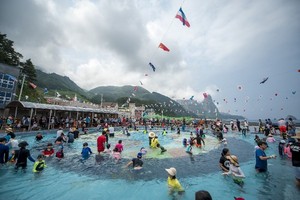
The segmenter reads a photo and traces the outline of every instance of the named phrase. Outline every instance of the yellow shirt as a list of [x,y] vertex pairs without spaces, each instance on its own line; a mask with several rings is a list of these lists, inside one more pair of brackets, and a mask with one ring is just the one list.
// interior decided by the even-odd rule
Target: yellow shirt
[[167,182],[170,189],[178,191],[184,191],[184,190],[181,185],[179,181],[177,180],[179,179],[173,179],[170,177],[169,176]]
[[159,143],[157,138],[153,138],[151,141],[151,147],[153,148],[157,148],[157,146]]

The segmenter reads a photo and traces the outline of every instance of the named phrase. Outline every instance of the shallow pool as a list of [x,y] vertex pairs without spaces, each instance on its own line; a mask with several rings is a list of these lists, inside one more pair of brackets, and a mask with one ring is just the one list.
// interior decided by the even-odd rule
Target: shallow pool
[[[252,200],[259,199],[300,199],[300,190],[294,185],[294,174],[290,160],[279,157],[275,160],[268,160],[269,172],[265,174],[257,174],[254,169],[255,162],[254,153],[254,134],[248,134],[246,138],[237,133],[229,133],[225,136],[228,141],[228,147],[234,155],[239,157],[241,167],[246,176],[245,183],[243,188],[235,184],[230,177],[222,177],[218,164],[223,144],[218,144],[216,139],[208,133],[204,149],[194,149],[195,155],[191,156],[185,153],[181,143],[182,137],[189,137],[189,132],[183,133],[179,136],[174,132],[170,132],[164,137],[160,135],[161,130],[155,130],[162,145],[169,149],[165,154],[148,149],[148,154],[143,158],[144,166],[142,170],[137,171],[124,167],[131,158],[136,156],[136,154],[142,146],[148,148],[148,136],[138,131],[134,132],[128,137],[120,132],[116,132],[116,137],[108,139],[113,147],[119,139],[123,139],[124,147],[123,158],[117,163],[106,155],[100,157],[95,155],[82,163],[80,155],[83,141],[87,141],[94,152],[96,152],[96,139],[100,133],[93,133],[83,136],[73,144],[65,146],[65,158],[59,161],[55,158],[46,159],[48,168],[41,174],[33,174],[31,170],[33,164],[29,160],[26,174],[20,171],[15,173],[12,166],[1,167],[0,172],[1,183],[0,188],[0,199],[122,199],[194,199],[194,193],[199,190],[208,190],[214,199],[234,200],[234,196]],[[177,177],[187,192],[180,196],[169,196],[166,181],[167,175],[164,168],[175,167],[178,173]],[[54,141],[55,133],[44,134],[44,143],[35,143],[33,135],[18,136],[18,139],[26,139],[30,145],[31,153],[35,158],[49,141]],[[278,143],[270,144],[266,152],[269,155],[277,152]]]

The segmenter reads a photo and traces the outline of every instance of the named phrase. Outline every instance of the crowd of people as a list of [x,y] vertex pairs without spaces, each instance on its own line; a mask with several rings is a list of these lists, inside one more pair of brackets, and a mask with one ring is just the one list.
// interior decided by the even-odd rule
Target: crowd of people
[[[70,126],[66,135],[64,132],[64,128],[59,126],[54,142],[49,142],[46,146],[35,159],[31,156],[30,151],[26,148],[29,144],[25,141],[18,141],[12,127],[5,127],[6,135],[0,139],[0,164],[13,163],[17,172],[21,168],[24,172],[27,167],[27,159],[34,163],[32,171],[35,173],[40,173],[47,167],[45,158],[54,156],[58,159],[64,159],[64,143],[73,143],[80,137],[80,130],[75,126]],[[278,155],[290,158],[295,169],[295,177],[297,182],[300,186],[300,132],[295,133],[295,126],[290,122],[282,123],[279,127],[281,139],[278,145]],[[193,127],[194,131],[190,133],[189,138],[184,138],[182,143],[187,153],[193,154],[192,148],[201,148],[205,143],[205,136],[204,129],[210,128],[213,134],[220,142],[225,144],[226,140],[223,135],[227,133],[228,128],[221,120],[217,119],[210,123],[210,127],[207,127],[205,123],[200,123]],[[268,160],[277,158],[276,154],[270,155],[266,155],[265,151],[270,143],[275,143],[276,141],[271,132],[270,132],[262,138],[258,137],[259,131],[264,130],[264,135],[267,129],[274,128],[270,122],[266,119],[267,128],[261,129],[261,126],[254,139],[256,144],[255,157],[255,164],[254,168],[257,173],[263,173],[268,171]],[[117,162],[122,158],[122,153],[125,149],[122,140],[118,140],[111,152],[111,145],[109,142],[109,137],[114,137],[114,126],[106,123],[103,127],[101,125],[101,134],[97,139],[97,151],[98,155],[106,154]],[[233,181],[240,186],[243,187],[246,176],[240,166],[238,156],[232,155],[229,149],[225,147],[222,150],[219,165],[223,175],[232,177]],[[177,178],[177,170],[173,166],[165,170],[168,174],[167,183],[171,194],[177,193],[180,195],[185,191]],[[124,168],[131,166],[134,170],[138,170],[142,169],[144,163],[143,158],[147,153],[146,147],[141,147],[137,152],[136,156],[129,161]],[[162,154],[168,150],[160,144],[158,133],[148,132],[149,144],[149,149],[159,149]],[[87,142],[83,142],[81,152],[82,162],[88,159],[93,153]],[[237,119],[236,123],[230,123],[231,130],[236,132],[249,131],[249,126],[247,121],[244,122],[241,129]],[[208,199],[210,195],[207,191],[198,191],[195,195],[195,199],[202,199],[199,197],[204,196]],[[41,141],[44,139],[40,131],[35,136],[36,141]],[[165,137],[168,133],[168,126],[162,132],[160,137]],[[128,130],[124,129],[123,133],[128,135]],[[82,129],[81,134],[87,133]],[[181,134],[178,130],[175,134]],[[286,126],[284,129],[282,126]]]

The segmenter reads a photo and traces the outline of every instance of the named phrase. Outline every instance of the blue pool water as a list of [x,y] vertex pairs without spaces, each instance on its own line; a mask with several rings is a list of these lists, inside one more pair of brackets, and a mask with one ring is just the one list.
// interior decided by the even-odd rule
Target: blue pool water
[[[216,139],[208,134],[206,147],[201,150],[195,149],[195,155],[191,157],[186,154],[174,154],[174,149],[182,148],[180,140],[184,137],[188,137],[188,132],[183,134],[179,137],[174,133],[170,133],[165,137],[159,137],[160,142],[169,150],[164,154],[148,150],[148,154],[143,158],[144,168],[140,171],[124,168],[127,162],[136,155],[141,146],[148,147],[148,136],[140,132],[132,132],[130,137],[117,133],[115,138],[109,138],[113,147],[119,139],[123,139],[124,149],[123,157],[118,163],[106,156],[94,158],[95,154],[84,162],[80,162],[80,154],[83,141],[87,141],[94,152],[96,152],[96,139],[100,133],[93,133],[82,137],[72,145],[65,145],[66,158],[60,161],[55,158],[46,159],[48,168],[41,174],[32,174],[32,164],[29,160],[26,174],[20,171],[15,173],[12,166],[0,167],[0,199],[87,199],[141,199],[145,200],[162,199],[194,199],[194,193],[199,190],[208,190],[214,199],[232,200],[234,196],[252,200],[261,199],[276,199],[280,200],[299,199],[300,191],[294,184],[294,173],[290,160],[279,157],[275,160],[268,160],[269,172],[265,174],[257,174],[254,169],[255,162],[254,153],[254,134],[250,134],[244,137],[236,133],[230,133],[226,135],[231,153],[239,157],[241,167],[246,176],[244,188],[234,184],[231,178],[222,176],[218,166],[220,155],[223,145],[216,145]],[[178,173],[177,177],[186,191],[182,196],[169,196],[166,183],[167,175],[164,168],[175,167]],[[55,133],[44,134],[44,143],[35,143],[33,135],[18,136],[18,139],[28,141],[31,154],[36,157],[49,141],[54,141]],[[277,143],[273,143],[266,151],[267,155],[277,154]],[[155,132],[159,134],[160,130]]]

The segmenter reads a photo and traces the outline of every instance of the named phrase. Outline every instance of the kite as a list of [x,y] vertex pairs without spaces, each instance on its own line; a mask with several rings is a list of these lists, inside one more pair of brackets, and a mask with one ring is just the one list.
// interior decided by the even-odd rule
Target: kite
[[267,77],[263,79],[260,83],[261,84],[265,83],[268,79],[270,77]]
[[208,96],[208,94],[207,93],[203,93],[204,98],[206,99]]
[[178,18],[182,23],[184,27],[186,24],[187,27],[191,27],[190,26],[189,22],[188,22],[186,17],[181,7],[180,8],[178,12],[175,17],[176,18]]
[[149,63],[150,67],[152,67],[153,72],[155,72],[156,69],[154,65],[150,62]]
[[190,100],[193,100],[194,96],[192,96],[191,95]]
[[168,51],[169,52],[170,51],[169,48],[168,48],[162,43],[160,43],[159,46],[159,48],[163,49],[164,51]]
[[240,86],[237,86],[238,91],[239,90],[242,90],[242,86],[238,85]]
[[143,85],[143,84],[140,80],[140,84]]
[[218,92],[219,92],[219,89],[215,90]]
[[298,69],[298,72],[300,72],[300,69]]
[[296,91],[292,91],[292,94],[296,94]]
[[144,76],[148,76],[148,74],[144,74]]
[[276,94],[275,92],[275,96],[278,96],[277,92]]
[[134,88],[134,91],[137,91],[138,89],[138,87],[136,85]]

